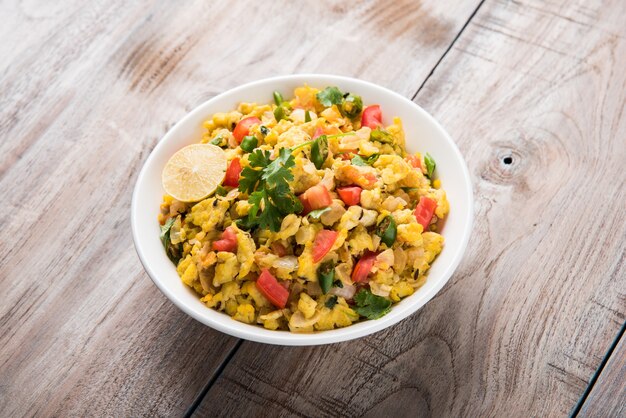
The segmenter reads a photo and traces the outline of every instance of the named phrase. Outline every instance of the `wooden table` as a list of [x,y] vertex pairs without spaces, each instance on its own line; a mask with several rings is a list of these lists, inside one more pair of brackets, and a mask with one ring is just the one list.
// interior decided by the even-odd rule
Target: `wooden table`
[[[317,416],[562,416],[572,413],[593,416],[626,415],[626,344],[623,336],[626,307],[626,1],[447,0],[379,2],[314,1],[302,2],[159,2],[147,0],[86,2],[70,0],[62,2],[14,1],[1,4],[0,182],[3,200],[0,233],[0,413],[4,416]],[[129,220],[130,201],[138,170],[165,131],[196,105],[239,84],[268,76],[317,71],[353,76],[380,84],[412,99],[440,120],[456,141],[470,167],[477,202],[474,234],[462,265],[444,289],[420,311],[390,329],[356,341],[322,347],[288,348],[242,341],[210,329],[182,313],[159,292],[144,271],[133,249]]]

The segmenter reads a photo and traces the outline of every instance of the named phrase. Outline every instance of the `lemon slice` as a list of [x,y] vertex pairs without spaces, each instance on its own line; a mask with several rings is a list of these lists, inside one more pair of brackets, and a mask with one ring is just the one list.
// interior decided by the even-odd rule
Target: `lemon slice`
[[227,163],[225,152],[220,147],[210,144],[192,144],[179,150],[169,159],[162,172],[162,184],[167,194],[182,202],[197,202],[211,195],[224,180]]

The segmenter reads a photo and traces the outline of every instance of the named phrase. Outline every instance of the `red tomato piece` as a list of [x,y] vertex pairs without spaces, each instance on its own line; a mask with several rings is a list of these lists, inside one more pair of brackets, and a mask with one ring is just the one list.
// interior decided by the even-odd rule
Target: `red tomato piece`
[[316,263],[320,261],[330,250],[335,242],[337,238],[338,234],[336,231],[326,230],[322,230],[317,233],[313,245],[313,261]]
[[298,198],[302,204],[303,205],[303,209],[301,213],[303,216],[307,214],[312,211],[312,210],[311,206],[309,202],[306,198],[305,194],[304,193],[300,195],[299,194]]
[[373,105],[366,107],[362,114],[361,123],[362,126],[366,126],[372,128],[370,129],[375,129],[382,126],[382,112],[379,105]]
[[289,295],[289,291],[283,287],[271,273],[267,269],[263,269],[256,282],[256,285],[260,292],[275,306],[281,308],[285,308]]
[[433,199],[428,197],[421,197],[419,202],[415,210],[414,214],[418,222],[423,226],[423,230],[426,231],[432,219],[434,213],[437,206],[437,202]]
[[233,131],[233,135],[237,143],[241,143],[244,137],[248,135],[250,130],[251,126],[258,124],[261,124],[261,120],[256,117],[248,117],[239,121]]
[[317,185],[312,187],[305,191],[302,195],[298,196],[300,200],[303,205],[303,214],[306,214],[313,210],[319,209],[327,207],[332,203],[332,199],[328,190],[323,185]]
[[226,171],[225,178],[223,182],[223,186],[238,187],[239,183],[240,174],[242,170],[239,158],[234,158],[230,163]]
[[235,252],[237,248],[237,239],[235,230],[231,227],[227,227],[221,235],[221,239],[216,241],[212,243],[213,250],[218,251]]
[[347,186],[345,187],[341,187],[337,188],[337,192],[344,203],[349,206],[355,205],[359,204],[360,200],[360,196],[363,188],[356,186]]
[[367,278],[372,269],[378,254],[367,250],[359,260],[354,268],[352,273],[351,278],[354,283],[362,283],[367,282]]
[[417,168],[421,170],[421,160],[415,155],[408,155],[404,158],[415,168]]
[[318,137],[324,134],[324,130],[320,127],[317,127],[313,134],[312,139],[313,140],[317,139]]

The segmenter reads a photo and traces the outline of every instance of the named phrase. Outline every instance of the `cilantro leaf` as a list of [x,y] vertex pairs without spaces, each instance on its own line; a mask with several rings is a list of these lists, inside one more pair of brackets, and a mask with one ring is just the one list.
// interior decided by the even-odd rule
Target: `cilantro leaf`
[[293,174],[288,169],[295,166],[295,159],[288,148],[281,148],[279,154],[279,155],[275,160],[268,164],[266,168],[263,171],[262,179],[269,183],[276,184],[284,181],[284,182],[293,180]]
[[170,241],[170,231],[172,226],[175,221],[176,217],[172,217],[167,220],[164,225],[160,227],[161,231],[159,236],[163,245],[167,251]]
[[289,214],[302,212],[302,202],[293,194],[288,182],[294,178],[290,170],[296,163],[290,149],[282,148],[276,158],[272,161],[270,152],[257,149],[248,155],[250,165],[242,170],[239,182],[239,191],[249,193],[248,201],[251,206],[246,220],[240,220],[239,225],[246,229],[250,229],[256,226],[276,232],[280,230],[283,217]]
[[274,188],[266,189],[267,195],[271,202],[278,210],[283,215],[301,212],[303,208],[300,201],[291,191],[288,184],[286,183],[277,184]]
[[248,159],[250,163],[250,166],[263,168],[270,164],[272,160],[270,159],[271,154],[270,151],[258,149],[249,155]]
[[265,197],[265,191],[264,190],[251,193],[247,201],[251,204],[248,214],[248,222],[253,223],[256,217],[259,210],[261,209],[262,203]]
[[429,153],[425,153],[424,160],[427,171],[427,175],[430,179],[436,167],[436,163],[435,161]]
[[343,95],[341,91],[336,87],[327,87],[322,91],[318,92],[316,96],[318,101],[324,106],[327,107],[334,105],[332,104],[339,105],[343,102]]
[[352,165],[359,166],[366,166],[367,164],[364,159],[360,156],[359,155],[355,155],[352,159],[351,161]]
[[[248,215],[248,222],[257,224],[261,228],[266,229],[268,228],[273,231],[276,232],[280,230],[281,222],[281,214],[275,206],[271,204],[268,194],[266,190],[254,192],[249,198],[249,202],[253,204]],[[264,207],[260,213],[258,212],[262,205]]]
[[379,158],[379,154],[372,154],[372,155],[366,158],[360,157],[362,156],[356,155],[354,156],[351,161],[352,165],[361,166],[373,165],[377,160]]
[[252,193],[260,179],[262,174],[262,170],[255,170],[250,167],[245,167],[242,171],[240,176],[238,189],[242,192],[247,193]]
[[182,251],[178,248],[172,247],[170,236],[172,226],[177,218],[173,217],[168,219],[164,225],[160,227],[161,231],[160,234],[160,238],[165,250],[166,254],[171,261],[176,265],[177,265],[180,260]]
[[372,294],[370,290],[362,289],[353,297],[356,304],[354,311],[360,315],[370,319],[378,319],[390,312],[392,302],[390,300],[383,297]]

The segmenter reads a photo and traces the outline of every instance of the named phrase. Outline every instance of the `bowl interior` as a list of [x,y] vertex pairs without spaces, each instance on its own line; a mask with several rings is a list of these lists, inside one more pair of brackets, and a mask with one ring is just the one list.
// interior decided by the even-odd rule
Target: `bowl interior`
[[[260,342],[289,345],[308,345],[338,342],[367,335],[392,325],[419,309],[441,289],[458,265],[467,246],[473,219],[473,201],[469,174],[463,158],[454,143],[444,130],[429,114],[406,98],[379,86],[359,80],[337,76],[304,74],[272,78],[250,83],[224,93],[198,106],[168,132],[151,153],[139,175],[133,197],[131,216],[133,235],[138,254],[149,275],[162,292],[181,309],[201,322],[230,335]],[[295,88],[306,83],[319,88],[331,85],[361,95],[365,104],[381,104],[385,124],[389,124],[396,115],[402,119],[406,136],[407,147],[410,152],[430,152],[437,164],[437,174],[450,201],[450,211],[442,232],[445,239],[444,249],[432,265],[425,285],[414,294],[395,305],[390,313],[378,320],[361,322],[346,328],[309,334],[296,334],[285,331],[273,331],[235,321],[227,315],[208,308],[199,301],[199,297],[179,279],[174,266],[165,255],[159,237],[159,227],[156,219],[164,192],[161,183],[161,172],[170,156],[183,146],[199,142],[203,131],[202,122],[214,113],[232,110],[242,101],[262,103],[271,102],[274,89],[280,91],[288,98]]]

